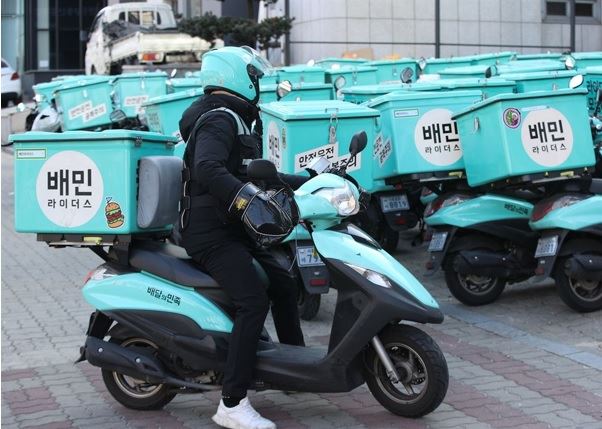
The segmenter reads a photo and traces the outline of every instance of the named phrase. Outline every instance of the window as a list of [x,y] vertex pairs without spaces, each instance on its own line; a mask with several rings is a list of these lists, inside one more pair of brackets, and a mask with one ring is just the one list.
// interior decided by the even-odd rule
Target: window
[[124,21],[126,20],[125,17],[125,12],[120,12],[118,16],[118,20]]
[[128,12],[128,21],[133,24],[140,25],[140,21],[139,12],[137,11],[132,11]]
[[154,12],[152,11],[142,11],[141,14],[141,25],[145,27],[153,26],[154,22]]
[[[575,4],[575,13],[577,24],[590,24],[599,23],[601,16],[602,0],[577,0]],[[545,3],[544,8],[545,13],[544,22],[557,23],[568,23],[571,15],[571,2],[568,0],[544,0]]]

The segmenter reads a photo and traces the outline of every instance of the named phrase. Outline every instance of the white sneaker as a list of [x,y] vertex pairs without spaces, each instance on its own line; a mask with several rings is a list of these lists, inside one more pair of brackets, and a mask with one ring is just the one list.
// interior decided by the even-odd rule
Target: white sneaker
[[221,400],[216,414],[211,418],[215,423],[225,428],[234,429],[276,429],[276,425],[271,421],[262,417],[252,406],[247,397],[244,397],[236,407],[229,408],[224,405],[223,400]]

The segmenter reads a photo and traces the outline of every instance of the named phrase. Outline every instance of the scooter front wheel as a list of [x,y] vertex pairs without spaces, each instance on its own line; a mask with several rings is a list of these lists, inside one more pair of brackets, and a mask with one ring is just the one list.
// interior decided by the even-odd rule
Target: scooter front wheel
[[435,410],[443,400],[447,391],[449,380],[447,364],[444,356],[437,344],[428,334],[412,326],[406,325],[396,325],[387,328],[380,333],[379,337],[398,374],[400,381],[394,384],[388,377],[387,372],[378,355],[371,346],[365,353],[365,379],[369,389],[377,401],[388,410],[397,415],[414,418],[423,416]]
[[[164,384],[151,384],[143,380],[139,380],[112,370],[102,369],[102,377],[105,385],[112,397],[127,408],[138,410],[157,410],[162,408],[172,400],[176,395],[170,387]],[[124,340],[119,340],[111,338],[110,342],[118,344],[124,347],[151,348],[157,349],[156,345],[150,341],[142,338],[131,338]]]
[[561,259],[556,264],[554,275],[557,289],[560,296],[564,303],[574,310],[580,312],[590,312],[602,309],[602,281],[594,280],[579,279],[570,277],[566,274],[565,269],[566,259]]

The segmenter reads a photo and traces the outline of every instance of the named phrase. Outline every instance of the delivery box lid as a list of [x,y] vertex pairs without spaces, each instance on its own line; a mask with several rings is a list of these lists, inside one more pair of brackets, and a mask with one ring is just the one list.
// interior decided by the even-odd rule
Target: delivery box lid
[[345,65],[338,67],[332,67],[325,70],[325,73],[329,75],[337,74],[352,73],[359,73],[374,72],[378,69],[376,67],[363,65]]
[[202,81],[200,78],[196,77],[187,77],[183,78],[173,78],[167,81],[167,85],[175,87],[188,86],[198,86],[200,89],[202,86]]
[[41,142],[54,143],[81,141],[88,143],[105,142],[109,140],[141,140],[152,143],[178,143],[178,138],[171,136],[167,136],[159,133],[119,129],[121,130],[107,130],[99,132],[83,131],[69,131],[61,133],[34,131],[18,134],[14,134],[9,137],[9,140],[14,143],[39,143]]
[[452,67],[446,68],[438,72],[440,74],[465,75],[480,74],[484,75],[489,66],[487,65],[473,65],[469,66]]
[[499,75],[499,78],[516,81],[533,80],[537,80],[555,78],[565,78],[574,76],[579,73],[574,70],[559,70],[555,71],[540,71],[528,72],[506,73]]
[[462,116],[469,113],[500,101],[511,101],[531,99],[539,99],[559,96],[580,94],[584,95],[589,92],[585,89],[559,89],[561,90],[547,91],[534,91],[523,93],[510,93],[500,94],[474,104],[454,114],[452,119],[457,119]]
[[375,117],[381,115],[378,111],[362,105],[336,100],[323,100],[319,101],[307,101],[299,102],[295,101],[273,102],[261,105],[263,112],[279,118],[285,121],[292,120],[325,119],[331,118],[334,114],[338,119],[345,118]]
[[112,77],[112,82],[116,82],[120,80],[136,79],[159,78],[166,78],[167,74],[162,71],[156,71],[152,72],[144,72],[126,73]]
[[376,60],[365,63],[365,65],[370,66],[394,65],[415,65],[417,64],[417,60],[412,58],[399,58],[401,59],[381,60]]
[[591,75],[591,74],[602,75],[602,66],[591,66],[584,69],[586,70],[586,74]]
[[55,90],[59,91],[73,89],[86,86],[101,84],[105,84],[109,82],[111,78],[110,76],[97,76],[93,77],[79,79],[71,79],[64,81],[58,81],[63,84]]
[[602,51],[593,51],[591,52],[578,52],[570,54],[571,56],[577,60],[592,59],[597,59],[602,60]]
[[481,87],[498,87],[515,85],[515,82],[509,79],[497,77],[492,78],[467,78],[447,79],[443,79],[432,81],[444,89],[474,88]]
[[463,97],[468,97],[472,99],[479,97],[482,97],[482,92],[477,90],[468,90],[466,91],[459,91],[449,92],[445,91],[441,92],[424,92],[398,91],[383,95],[366,103],[367,107],[373,107],[380,106],[387,103],[403,101],[427,100],[446,99],[452,99],[456,100]]
[[146,106],[153,105],[189,98],[197,98],[203,95],[205,93],[201,87],[197,89],[190,89],[169,94],[154,97],[143,103],[142,106]]
[[320,67],[300,64],[296,64],[298,65],[287,66],[280,68],[277,72],[292,73],[317,73],[321,74],[324,73],[324,69]]

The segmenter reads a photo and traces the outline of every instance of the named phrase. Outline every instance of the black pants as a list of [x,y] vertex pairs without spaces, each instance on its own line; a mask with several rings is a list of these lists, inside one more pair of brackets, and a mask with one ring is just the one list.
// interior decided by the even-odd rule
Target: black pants
[[[280,343],[295,345],[304,345],[297,306],[297,285],[294,276],[278,263],[268,250],[253,248],[243,241],[230,241],[226,240],[192,256],[194,260],[223,287],[236,307],[236,314],[231,335],[223,383],[223,395],[229,397],[245,397],[252,380],[258,342],[270,304],[277,333]],[[270,286],[266,289],[253,263],[253,257],[257,260],[268,274]]]

